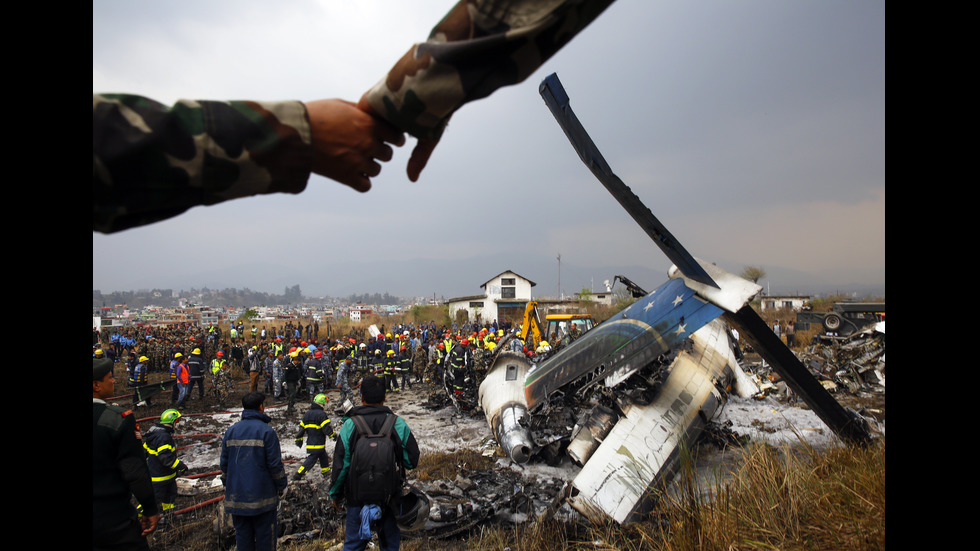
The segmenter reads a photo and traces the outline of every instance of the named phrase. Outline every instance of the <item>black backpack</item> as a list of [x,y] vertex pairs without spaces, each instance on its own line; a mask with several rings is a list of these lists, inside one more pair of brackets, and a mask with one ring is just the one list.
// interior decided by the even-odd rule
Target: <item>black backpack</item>
[[402,445],[396,433],[393,440],[391,436],[397,415],[391,414],[386,417],[379,433],[372,433],[366,421],[359,415],[351,417],[359,434],[352,449],[347,500],[356,505],[370,504],[386,505],[391,497],[400,493],[404,477],[404,467],[400,459]]

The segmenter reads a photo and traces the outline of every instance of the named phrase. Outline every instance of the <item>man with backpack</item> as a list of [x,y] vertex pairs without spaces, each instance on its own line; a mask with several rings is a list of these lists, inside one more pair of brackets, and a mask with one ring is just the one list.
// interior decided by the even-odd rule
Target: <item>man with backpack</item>
[[362,405],[350,410],[340,430],[335,449],[329,494],[336,509],[340,510],[339,500],[344,499],[347,505],[345,551],[362,551],[371,539],[371,529],[378,531],[379,544],[382,551],[396,550],[400,547],[401,533],[394,514],[388,505],[392,497],[401,495],[407,469],[413,469],[418,463],[420,452],[416,439],[405,421],[385,406],[385,382],[377,376],[367,375],[360,384]]

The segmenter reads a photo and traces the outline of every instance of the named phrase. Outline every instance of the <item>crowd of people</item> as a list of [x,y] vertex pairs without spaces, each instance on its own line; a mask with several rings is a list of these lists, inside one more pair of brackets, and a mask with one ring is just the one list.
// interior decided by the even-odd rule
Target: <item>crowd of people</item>
[[489,366],[487,360],[499,341],[509,333],[508,349],[532,356],[550,351],[547,342],[535,350],[527,350],[517,329],[509,323],[467,323],[436,326],[435,322],[396,324],[388,328],[381,324],[379,331],[356,328],[337,338],[330,336],[331,326],[326,322],[322,336],[319,322],[288,321],[283,324],[258,324],[235,320],[226,325],[186,323],[162,326],[138,326],[95,331],[93,355],[126,364],[127,386],[133,389],[132,402],[134,407],[149,405],[155,397],[149,374],[166,373],[175,381],[169,394],[171,405],[181,408],[190,400],[203,400],[209,392],[221,403],[230,393],[234,379],[249,379],[249,392],[262,391],[278,402],[286,402],[288,412],[293,413],[297,400],[312,397],[329,389],[337,389],[341,395],[337,407],[352,407],[358,381],[367,374],[378,375],[385,383],[387,392],[397,392],[423,382],[442,385],[460,410],[470,410],[475,406],[477,389]]
[[[228,326],[184,324],[162,327],[143,326],[94,332],[93,355],[94,366],[93,395],[96,406],[96,434],[116,444],[136,409],[155,400],[170,400],[170,407],[128,447],[130,478],[150,476],[150,486],[129,486],[139,505],[128,517],[120,508],[110,526],[95,525],[110,532],[107,539],[119,538],[120,530],[138,540],[170,520],[176,496],[176,478],[188,470],[174,453],[173,434],[191,399],[203,401],[209,391],[222,403],[231,395],[233,380],[247,380],[249,387],[243,399],[243,426],[230,428],[225,437],[221,469],[237,496],[249,495],[275,503],[287,483],[284,473],[257,486],[248,469],[270,467],[258,465],[258,456],[241,455],[257,465],[236,464],[226,456],[229,446],[262,438],[272,444],[265,407],[273,402],[286,402],[288,416],[304,401],[310,404],[299,422],[296,446],[306,445],[309,456],[292,478],[297,481],[319,462],[321,476],[332,478],[331,497],[344,495],[343,475],[350,469],[351,456],[328,457],[328,439],[350,447],[353,427],[345,424],[353,414],[387,412],[383,397],[421,383],[443,389],[460,412],[476,410],[478,391],[498,342],[504,341],[508,351],[536,354],[525,348],[518,329],[493,323],[438,326],[434,323],[400,324],[379,331],[355,330],[339,338],[331,338],[327,327],[321,339],[318,324],[251,325],[237,320]],[[231,504],[237,538],[268,540],[275,509],[262,508],[261,515],[251,518],[252,504]],[[104,400],[114,394],[114,368],[118,361],[126,365],[127,385],[133,389],[133,403],[130,409],[108,405]],[[378,513],[387,543],[397,542],[399,522],[385,509]],[[331,422],[326,389],[336,389],[340,394],[336,414],[344,414],[339,424]],[[162,373],[175,382],[162,392],[159,381],[150,382],[149,373]],[[348,529],[352,529],[362,507],[348,502]],[[120,496],[133,480],[113,480]],[[231,438],[239,432],[256,435],[251,439]],[[405,460],[407,468],[416,464],[417,455]],[[407,426],[398,425],[400,432],[407,436]],[[383,416],[372,421],[378,430]],[[133,463],[141,455],[144,465]]]

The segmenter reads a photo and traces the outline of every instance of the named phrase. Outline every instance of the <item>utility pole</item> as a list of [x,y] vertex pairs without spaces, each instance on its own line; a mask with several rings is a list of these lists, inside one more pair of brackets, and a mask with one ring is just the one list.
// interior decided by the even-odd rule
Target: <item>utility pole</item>
[[561,261],[560,252],[557,257],[558,263],[558,296],[559,300],[562,300],[561,286],[560,282],[561,264],[560,265]]

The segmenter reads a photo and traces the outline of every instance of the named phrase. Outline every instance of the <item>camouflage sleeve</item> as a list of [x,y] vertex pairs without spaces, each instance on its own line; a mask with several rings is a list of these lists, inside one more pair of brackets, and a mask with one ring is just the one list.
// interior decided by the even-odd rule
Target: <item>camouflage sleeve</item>
[[452,114],[466,103],[486,97],[501,87],[516,84],[524,80],[605,10],[615,0],[460,0],[432,30],[426,42],[415,44],[395,65],[384,78],[368,91],[366,99],[378,114],[402,130],[418,138],[439,139]]
[[313,154],[310,127],[305,107],[301,102],[205,101],[181,100],[169,107],[142,96],[118,94],[94,94],[93,99],[93,231],[109,233],[170,218],[198,205],[209,205],[235,198],[279,192],[299,193],[304,190],[311,171]]

